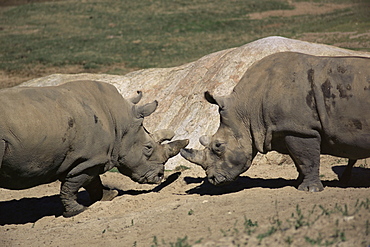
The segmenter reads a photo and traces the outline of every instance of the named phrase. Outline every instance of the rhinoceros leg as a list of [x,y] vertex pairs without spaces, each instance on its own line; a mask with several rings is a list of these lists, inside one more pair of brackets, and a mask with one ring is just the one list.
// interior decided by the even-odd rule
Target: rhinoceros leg
[[109,201],[116,197],[118,195],[118,191],[116,190],[112,190],[102,185],[102,183],[99,175],[95,177],[94,177],[89,184],[85,185],[84,187],[89,194],[91,201],[94,202],[101,200],[104,201]]
[[298,187],[299,190],[314,192],[322,191],[324,188],[319,178],[320,156],[320,137],[310,137],[310,138],[291,136],[287,136],[285,139],[287,148],[288,148],[290,155],[295,163],[300,174],[299,179],[300,177],[303,181]]
[[352,169],[357,160],[353,159],[349,159],[348,163],[343,173],[342,174],[342,175],[339,180],[341,183],[346,184],[348,183],[351,177],[352,173]]
[[81,174],[79,175],[74,177],[70,177],[66,178],[66,180],[62,182],[61,186],[60,195],[61,200],[65,210],[63,214],[64,217],[71,217],[76,215],[82,212],[87,208],[77,202],[77,195],[78,191],[83,185],[86,181],[89,175],[85,174]]
[[6,146],[6,142],[4,140],[0,140],[0,169],[2,164],[2,163],[5,152]]

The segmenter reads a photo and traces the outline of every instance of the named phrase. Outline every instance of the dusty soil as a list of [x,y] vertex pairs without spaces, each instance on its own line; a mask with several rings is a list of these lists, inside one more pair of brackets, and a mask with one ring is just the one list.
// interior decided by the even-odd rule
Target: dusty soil
[[[187,243],[193,244],[200,239],[200,246],[234,246],[248,242],[252,246],[258,245],[260,235],[269,232],[273,226],[277,231],[261,240],[262,246],[273,246],[277,244],[287,246],[290,241],[294,247],[308,245],[306,238],[317,241],[334,241],[336,246],[366,246],[370,244],[370,231],[369,227],[370,211],[370,176],[369,161],[363,160],[354,168],[353,180],[345,187],[338,183],[337,178],[344,168],[346,160],[323,156],[321,173],[325,188],[324,192],[312,193],[298,191],[294,186],[294,179],[298,175],[290,159],[282,165],[273,164],[263,159],[256,163],[233,184],[222,187],[214,187],[204,180],[205,173],[198,166],[184,171],[171,171],[166,173],[167,181],[160,185],[141,185],[118,173],[109,172],[101,176],[107,186],[120,190],[120,195],[110,202],[98,202],[90,206],[88,210],[77,216],[67,219],[62,217],[62,207],[58,197],[60,183],[56,182],[21,191],[0,190],[0,246],[157,246],[168,246],[187,236]],[[249,236],[244,224],[248,219],[259,224],[256,231]],[[88,206],[88,195],[83,189],[79,194],[80,201]],[[348,205],[348,214],[338,211],[339,207],[343,209]],[[305,222],[309,224],[296,229],[298,222]],[[367,204],[367,209],[359,206],[360,202]],[[345,235],[343,240],[335,236]],[[282,223],[278,228],[277,220]],[[297,212],[297,204],[301,213]]]

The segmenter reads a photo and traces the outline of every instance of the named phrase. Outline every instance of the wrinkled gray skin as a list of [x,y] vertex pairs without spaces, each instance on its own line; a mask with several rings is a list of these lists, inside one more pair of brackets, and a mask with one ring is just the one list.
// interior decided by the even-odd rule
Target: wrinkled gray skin
[[24,189],[58,180],[62,181],[60,193],[60,197],[65,209],[64,216],[69,217],[81,212],[86,209],[76,201],[77,193],[81,187],[85,188],[89,194],[92,201],[113,199],[118,193],[114,190],[109,190],[102,185],[99,175],[115,167],[123,174],[140,183],[159,183],[163,178],[165,162],[188,144],[188,140],[178,140],[161,145],[161,141],[173,139],[174,133],[169,130],[161,130],[151,135],[143,128],[143,119],[155,111],[157,105],[157,101],[141,106],[136,105],[141,99],[141,92],[129,101],[125,100],[118,92],[114,86],[102,82],[88,81],[75,81],[60,86],[37,88],[16,88],[4,89],[0,91],[0,187],[10,189]]
[[327,154],[351,159],[341,180],[348,181],[352,167],[357,159],[368,158],[370,153],[370,59],[358,57],[317,57],[298,53],[284,52],[269,56],[252,65],[228,97],[214,97],[206,91],[205,96],[208,102],[219,105],[220,121],[220,127],[212,137],[202,136],[199,141],[205,146],[205,150],[181,149],[182,156],[191,162],[201,165],[206,171],[209,181],[213,184],[218,185],[232,181],[249,168],[253,159],[258,152],[265,153],[274,150],[291,156],[299,172],[299,190],[310,191],[314,192],[323,190],[323,186],[319,178],[320,154]]

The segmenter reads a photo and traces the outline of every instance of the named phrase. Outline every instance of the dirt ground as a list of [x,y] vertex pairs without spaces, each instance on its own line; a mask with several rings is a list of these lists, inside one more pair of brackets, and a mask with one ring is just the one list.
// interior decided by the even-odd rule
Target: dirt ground
[[[369,161],[363,160],[356,165],[351,183],[344,187],[336,180],[343,170],[346,160],[324,156],[322,160],[321,176],[325,187],[324,192],[312,193],[298,191],[294,186],[294,180],[298,173],[290,160],[281,165],[277,165],[263,159],[256,163],[234,183],[223,187],[214,187],[204,180],[205,174],[201,168],[195,167],[182,171],[170,171],[166,172],[167,182],[158,186],[137,184],[121,174],[109,172],[102,176],[103,183],[112,188],[118,189],[121,194],[112,201],[95,203],[80,215],[67,219],[62,217],[62,207],[58,197],[60,183],[56,182],[21,191],[0,190],[0,246],[168,246],[172,243],[180,243],[179,238],[189,244],[194,244],[201,239],[199,246],[235,246],[239,243],[243,246],[247,241],[253,247],[261,241],[262,246],[290,246],[309,246],[308,238],[313,241],[334,241],[334,246],[368,246],[370,242],[370,196],[370,172]],[[247,220],[258,224],[254,232],[249,235],[245,224]],[[88,196],[82,189],[79,193],[80,201],[88,206]],[[273,227],[277,231],[261,240],[261,234],[268,233]],[[303,226],[296,229],[297,223]],[[349,213],[344,213],[346,206]],[[345,239],[338,239],[342,234]]]
[[[296,170],[290,159],[278,166],[276,161],[264,159],[254,162],[251,168],[232,184],[221,187],[214,187],[205,180],[205,172],[200,168],[189,165],[190,169],[166,172],[166,181],[160,185],[141,185],[118,173],[109,172],[101,176],[104,184],[119,191],[120,195],[110,202],[98,202],[92,205],[82,214],[67,219],[62,217],[62,206],[58,197],[60,184],[56,182],[21,191],[15,191],[0,189],[0,246],[172,246],[187,246],[186,243],[199,246],[249,246],[300,246],[319,245],[348,246],[370,246],[370,160],[359,160],[354,169],[352,178],[348,185],[339,184],[338,179],[346,164],[346,160],[327,156],[322,156],[321,177],[325,187],[324,192],[312,193],[298,191],[295,187]],[[20,75],[11,75],[0,72],[0,88],[12,86],[29,79],[53,73],[78,73],[80,69],[71,67],[62,70],[38,68],[32,69]],[[82,189],[79,193],[79,199],[84,205],[89,205],[88,195]],[[24,3],[20,0],[16,4]],[[5,0],[0,3],[10,2]]]

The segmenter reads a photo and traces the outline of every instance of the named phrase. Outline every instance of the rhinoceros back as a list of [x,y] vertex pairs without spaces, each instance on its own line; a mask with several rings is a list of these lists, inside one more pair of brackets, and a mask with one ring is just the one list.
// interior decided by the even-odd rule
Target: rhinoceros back
[[[95,155],[112,148],[115,141],[115,133],[118,111],[115,106],[121,105],[122,111],[126,102],[113,86],[104,83],[88,81],[78,81],[54,87],[34,88],[13,88],[0,91],[0,138],[5,144],[4,150],[0,150],[3,154],[0,170],[0,187],[15,189],[28,188],[39,184],[48,183],[57,179],[74,166],[77,161],[90,158]],[[109,103],[114,101],[113,106]]]

